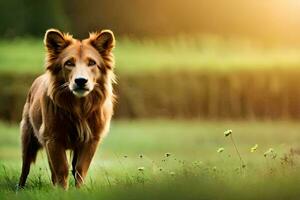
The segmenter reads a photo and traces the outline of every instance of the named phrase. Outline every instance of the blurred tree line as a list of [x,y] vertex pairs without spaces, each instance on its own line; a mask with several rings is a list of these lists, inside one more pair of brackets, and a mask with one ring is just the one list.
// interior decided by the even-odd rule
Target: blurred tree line
[[[164,71],[149,73],[131,74],[118,74],[118,84],[114,86],[117,97],[114,117],[126,119],[166,118],[173,119],[234,120],[300,120],[300,94],[299,85],[300,69],[287,70],[272,69],[260,70],[254,69],[238,71],[237,70],[224,72],[211,70],[212,71],[197,71],[188,69],[183,71]],[[37,75],[33,74],[4,73],[0,74],[0,96],[0,120],[4,120],[14,122],[20,122],[22,111],[28,90],[32,82]]]
[[258,1],[240,0],[228,0],[224,1],[216,0],[154,0],[150,1],[144,0],[84,0],[0,0],[0,6],[1,10],[0,15],[0,36],[9,37],[28,35],[37,36],[41,37],[47,28],[52,27],[56,27],[69,32],[80,38],[86,36],[88,31],[92,31],[101,28],[109,28],[114,30],[117,34],[138,37],[171,36],[169,35],[187,34],[210,33],[233,37],[238,36],[252,37],[268,41],[300,42],[298,35],[300,34],[300,17],[299,13],[300,5],[297,1],[275,0]]
[[0,0],[0,25],[0,35],[3,37],[30,36],[40,36],[50,27],[54,27],[66,29],[69,29],[69,19],[65,14],[64,7],[62,1],[58,0]]

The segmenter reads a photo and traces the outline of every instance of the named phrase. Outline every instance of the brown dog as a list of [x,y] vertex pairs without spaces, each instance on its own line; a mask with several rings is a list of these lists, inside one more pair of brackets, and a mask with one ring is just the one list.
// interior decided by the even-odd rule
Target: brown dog
[[62,33],[56,29],[51,29],[46,32],[44,42],[47,50],[46,57],[46,72],[35,80],[30,90],[24,107],[21,125],[22,139],[22,172],[20,177],[19,186],[24,187],[30,168],[31,163],[35,161],[38,150],[43,147],[46,149],[48,160],[52,175],[52,181],[55,186],[57,184],[66,189],[68,188],[68,165],[66,153],[68,149],[73,152],[72,165],[72,172],[77,187],[81,186],[87,173],[91,161],[93,157],[99,142],[108,131],[113,111],[113,102],[114,98],[112,84],[114,81],[114,61],[112,50],[115,45],[115,41],[113,33],[108,30],[90,34],[89,38],[81,41],[75,39],[70,35]]

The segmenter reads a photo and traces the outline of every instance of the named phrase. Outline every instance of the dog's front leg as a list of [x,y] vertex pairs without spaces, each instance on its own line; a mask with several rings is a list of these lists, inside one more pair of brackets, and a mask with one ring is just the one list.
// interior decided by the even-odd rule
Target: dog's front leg
[[96,151],[98,144],[98,140],[95,140],[82,144],[81,148],[79,148],[78,155],[75,167],[75,183],[77,188],[81,188],[80,187],[84,182],[86,175],[92,159]]
[[53,185],[57,184],[62,187],[66,190],[68,187],[68,180],[67,182],[68,176],[68,164],[65,149],[61,144],[54,140],[50,140],[46,142],[46,149],[50,167],[52,175],[52,179]]

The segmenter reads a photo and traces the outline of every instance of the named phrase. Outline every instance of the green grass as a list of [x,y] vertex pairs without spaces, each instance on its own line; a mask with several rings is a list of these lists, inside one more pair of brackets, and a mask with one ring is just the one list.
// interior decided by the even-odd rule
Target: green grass
[[[74,181],[70,177],[70,190],[66,192],[53,188],[50,183],[50,176],[45,153],[40,153],[36,164],[32,167],[27,186],[24,190],[16,192],[15,189],[21,165],[18,126],[0,123],[0,199],[109,199],[297,199],[300,193],[299,186],[300,177],[298,153],[290,153],[291,148],[299,152],[300,130],[300,124],[295,122],[238,122],[178,121],[150,120],[148,121],[113,121],[110,133],[101,145],[90,168],[85,187],[80,190],[74,189]],[[246,164],[246,168],[240,168],[241,164],[229,137],[224,137],[223,131],[229,129],[233,129],[233,136],[242,157]],[[276,151],[277,157],[273,159],[269,156],[264,157],[264,152],[271,148]],[[258,143],[257,151],[251,154],[250,149]],[[216,153],[219,147],[225,148],[223,153]],[[144,171],[139,171],[138,167],[144,167]],[[165,153],[170,153],[170,157],[166,157]]]
[[[295,67],[299,66],[300,62],[299,54],[300,48],[274,47],[267,48],[246,40],[236,39],[224,39],[212,36],[192,37],[185,36],[167,39],[160,39],[152,40],[148,39],[140,40],[133,40],[124,38],[117,41],[117,45],[115,50],[116,60],[116,65],[118,70],[123,73],[138,73],[141,71],[146,71],[166,69],[213,69],[220,70],[254,68],[275,68],[280,67],[285,69],[288,67]],[[24,73],[41,72],[43,69],[44,53],[44,49],[42,40],[34,39],[16,39],[11,41],[0,41],[0,72],[17,72]]]

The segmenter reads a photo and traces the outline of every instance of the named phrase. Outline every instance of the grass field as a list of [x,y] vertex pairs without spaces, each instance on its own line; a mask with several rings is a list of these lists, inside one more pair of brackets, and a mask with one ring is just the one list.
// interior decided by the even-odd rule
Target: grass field
[[[178,121],[151,120],[149,121],[114,121],[110,133],[99,149],[90,169],[85,187],[78,191],[74,187],[74,181],[70,177],[70,188],[68,192],[53,188],[50,183],[49,173],[45,152],[40,153],[36,164],[32,168],[26,188],[16,192],[15,188],[18,178],[21,164],[20,159],[19,134],[17,125],[0,124],[0,199],[116,199],[297,199],[300,194],[300,178],[298,158],[300,143],[300,124],[295,122],[234,122]],[[244,169],[234,148],[230,135],[225,137],[223,132],[228,129],[233,129],[232,136],[246,166]],[[255,144],[259,145],[254,152],[249,151]],[[264,153],[271,148],[275,151],[267,153],[265,158]],[[217,152],[219,148],[224,148],[223,152]]]
[[[225,39],[211,36],[193,37],[186,36],[167,39],[161,39],[151,40],[147,39],[141,40],[131,40],[124,38],[117,41],[117,45],[115,52],[118,70],[123,73],[137,73],[144,71],[163,69],[207,69],[228,70],[250,68],[278,68],[296,67],[300,65],[300,60],[299,56],[300,52],[300,48],[274,47],[265,47],[246,40],[236,39]],[[41,72],[43,69],[44,53],[44,49],[42,40],[34,39],[17,39],[10,41],[5,40],[0,41],[0,72],[15,72],[24,73]]]

